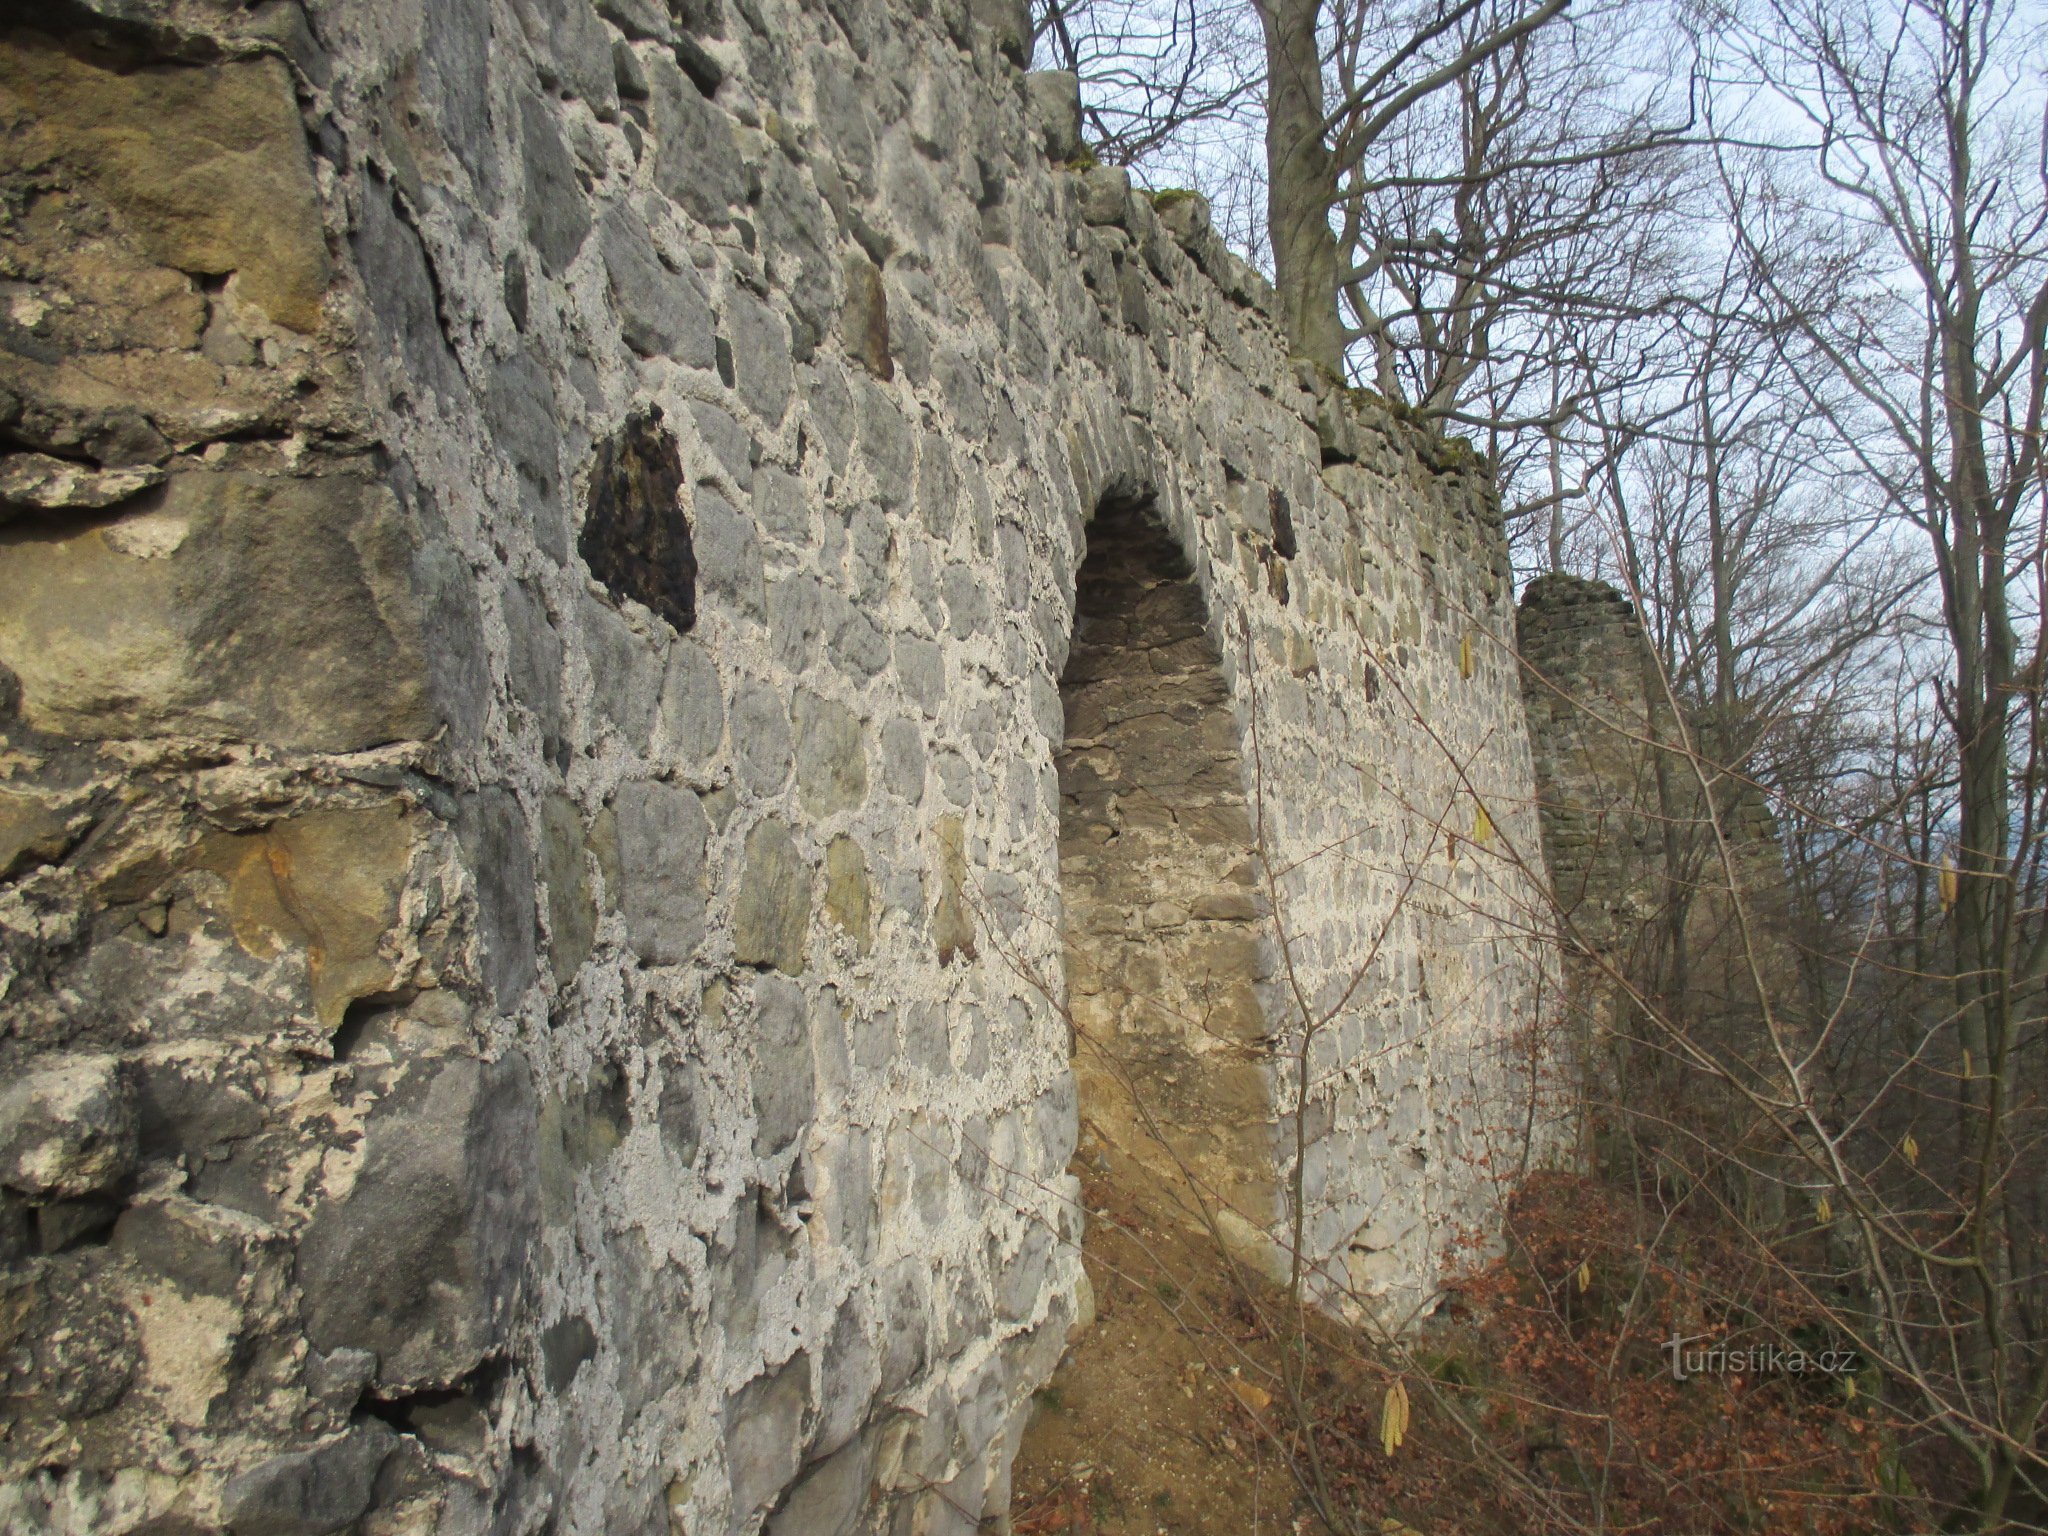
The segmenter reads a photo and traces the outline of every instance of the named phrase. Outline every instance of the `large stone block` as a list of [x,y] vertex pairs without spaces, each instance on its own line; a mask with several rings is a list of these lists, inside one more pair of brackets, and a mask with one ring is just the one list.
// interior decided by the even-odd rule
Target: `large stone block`
[[376,1383],[386,1395],[454,1386],[502,1341],[501,1323],[516,1303],[539,1214],[534,1137],[537,1111],[525,1058],[512,1054],[493,1064],[464,1057],[416,1062],[372,1111],[365,1129],[360,1165],[350,1185],[319,1203],[299,1246],[296,1271],[308,1337],[321,1349],[365,1348],[377,1356]]
[[32,33],[14,33],[7,42],[8,67],[0,72],[0,112],[24,126],[23,159],[58,161],[110,207],[121,233],[152,259],[195,276],[232,277],[237,289],[277,324],[305,333],[318,329],[331,273],[311,163],[288,68],[279,57],[253,57],[201,65],[122,70]]
[[8,570],[8,600],[0,606],[0,662],[19,680],[21,715],[39,731],[89,739],[173,734],[246,740],[295,749],[343,752],[430,734],[436,724],[413,579],[414,537],[388,488],[348,476],[280,480],[245,473],[189,471],[173,475],[153,505],[110,520],[56,524],[17,522],[0,530],[0,559]]
[[709,302],[695,273],[673,271],[662,262],[645,222],[626,204],[618,204],[606,213],[598,229],[599,246],[626,345],[641,356],[666,356],[691,367],[709,369],[714,363],[714,331]]
[[[264,960],[286,949],[305,953],[309,992],[321,1024],[338,1028],[352,1000],[392,989],[402,980],[383,941],[400,920],[400,903],[414,851],[425,832],[419,818],[395,803],[375,807],[319,809],[276,822],[260,831],[217,835],[200,843],[193,861],[226,879],[226,911],[235,940],[248,954]],[[529,864],[523,897],[531,901]]]
[[765,820],[749,831],[744,848],[744,870],[734,908],[733,935],[735,960],[747,965],[771,966],[792,975],[803,972],[811,905],[811,875],[798,852],[787,826],[776,820]]
[[662,782],[638,781],[621,786],[615,798],[621,902],[635,954],[646,964],[682,964],[695,953],[703,937],[706,896],[704,873],[709,824],[698,797],[686,788]]

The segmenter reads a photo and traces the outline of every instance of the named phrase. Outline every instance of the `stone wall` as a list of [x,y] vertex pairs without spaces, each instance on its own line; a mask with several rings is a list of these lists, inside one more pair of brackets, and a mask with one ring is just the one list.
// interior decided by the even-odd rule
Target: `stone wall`
[[[1763,1044],[1761,1004],[1766,996],[1783,1025],[1797,1017],[1798,991],[1783,852],[1767,798],[1746,776],[1742,721],[1716,721],[1712,709],[1679,710],[1631,602],[1607,583],[1551,572],[1528,585],[1518,611],[1518,634],[1545,849],[1572,1010],[1580,1017],[1583,1064],[1619,1081],[1650,1082],[1664,1046],[1645,1006],[1741,1055]],[[1647,1036],[1658,1044],[1631,1068],[1611,1059],[1623,1045],[1599,1043],[1615,1030],[1625,1040]]]
[[[1482,464],[1291,369],[1262,283],[1210,234],[1199,198],[1152,203],[1111,170],[1076,171],[1072,81],[1025,75],[1014,13],[841,0],[64,1],[0,39],[1,448],[0,1000],[0,1525],[28,1531],[942,1531],[1002,1512],[1013,1440],[1075,1317],[1074,1092],[1062,980],[1057,751],[1078,571],[1097,507],[1149,504],[1181,552],[1227,695],[1256,843],[1275,877],[1264,1001],[1277,1169],[1303,1129],[1306,1233],[1332,1284],[1398,1314],[1430,1294],[1445,1245],[1489,1218],[1491,1138],[1523,1123],[1510,1045],[1537,971],[1521,866],[1535,839],[1499,517]],[[1295,1091],[1296,1000],[1328,1018]]]

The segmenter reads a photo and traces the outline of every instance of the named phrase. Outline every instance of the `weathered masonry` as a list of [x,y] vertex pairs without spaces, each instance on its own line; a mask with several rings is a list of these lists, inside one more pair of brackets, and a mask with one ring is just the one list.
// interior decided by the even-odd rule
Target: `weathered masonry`
[[[1216,812],[1179,867],[1202,891],[1159,898],[1160,954],[1199,944],[1248,973],[1215,977],[1218,1089],[1175,1109],[1252,1227],[1283,1235],[1298,1136],[1306,1248],[1330,1303],[1402,1314],[1429,1294],[1447,1244],[1487,1224],[1502,1141],[1528,1126],[1518,1054],[1540,964],[1525,919],[1536,834],[1502,536],[1484,466],[1291,368],[1260,279],[1225,252],[1196,197],[1152,200],[1078,157],[1072,79],[1024,73],[1019,17],[998,5],[843,0],[57,0],[9,12],[0,46],[0,1481],[0,1527],[26,1532],[939,1532],[1002,1516],[1014,1440],[1079,1311],[1071,1038],[1105,981],[1063,971],[1059,751],[1203,754],[1176,810]],[[1186,739],[1122,740],[1062,707],[1083,563],[1136,535],[1198,722]],[[1148,782],[1073,787],[1135,838]]]

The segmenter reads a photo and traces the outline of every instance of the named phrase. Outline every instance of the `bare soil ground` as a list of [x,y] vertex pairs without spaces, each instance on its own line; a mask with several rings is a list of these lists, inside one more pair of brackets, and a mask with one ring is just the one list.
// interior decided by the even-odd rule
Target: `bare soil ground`
[[1013,1527],[1018,1536],[1064,1533],[1089,1536],[1252,1536],[1309,1529],[1292,1478],[1259,1427],[1274,1411],[1276,1344],[1256,1323],[1226,1255],[1208,1236],[1183,1224],[1177,1203],[1136,1161],[1111,1150],[1085,1125],[1078,1167],[1090,1215],[1082,1252],[1096,1297],[1097,1318],[1038,1397],[1038,1412],[1023,1441],[1014,1474]]

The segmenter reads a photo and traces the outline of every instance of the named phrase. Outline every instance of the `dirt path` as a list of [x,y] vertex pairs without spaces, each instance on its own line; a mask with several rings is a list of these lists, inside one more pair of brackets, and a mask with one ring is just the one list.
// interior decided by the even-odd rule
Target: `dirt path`
[[1096,1320],[1038,1398],[1038,1413],[1023,1442],[1013,1478],[1013,1530],[1021,1536],[1045,1533],[1234,1536],[1295,1532],[1301,1511],[1289,1473],[1263,1442],[1254,1418],[1270,1414],[1274,1347],[1252,1321],[1252,1309],[1229,1279],[1230,1266],[1216,1244],[1174,1219],[1175,1204],[1136,1160],[1105,1145],[1096,1129],[1085,1125],[1078,1160],[1090,1216],[1082,1253],[1096,1296]]

